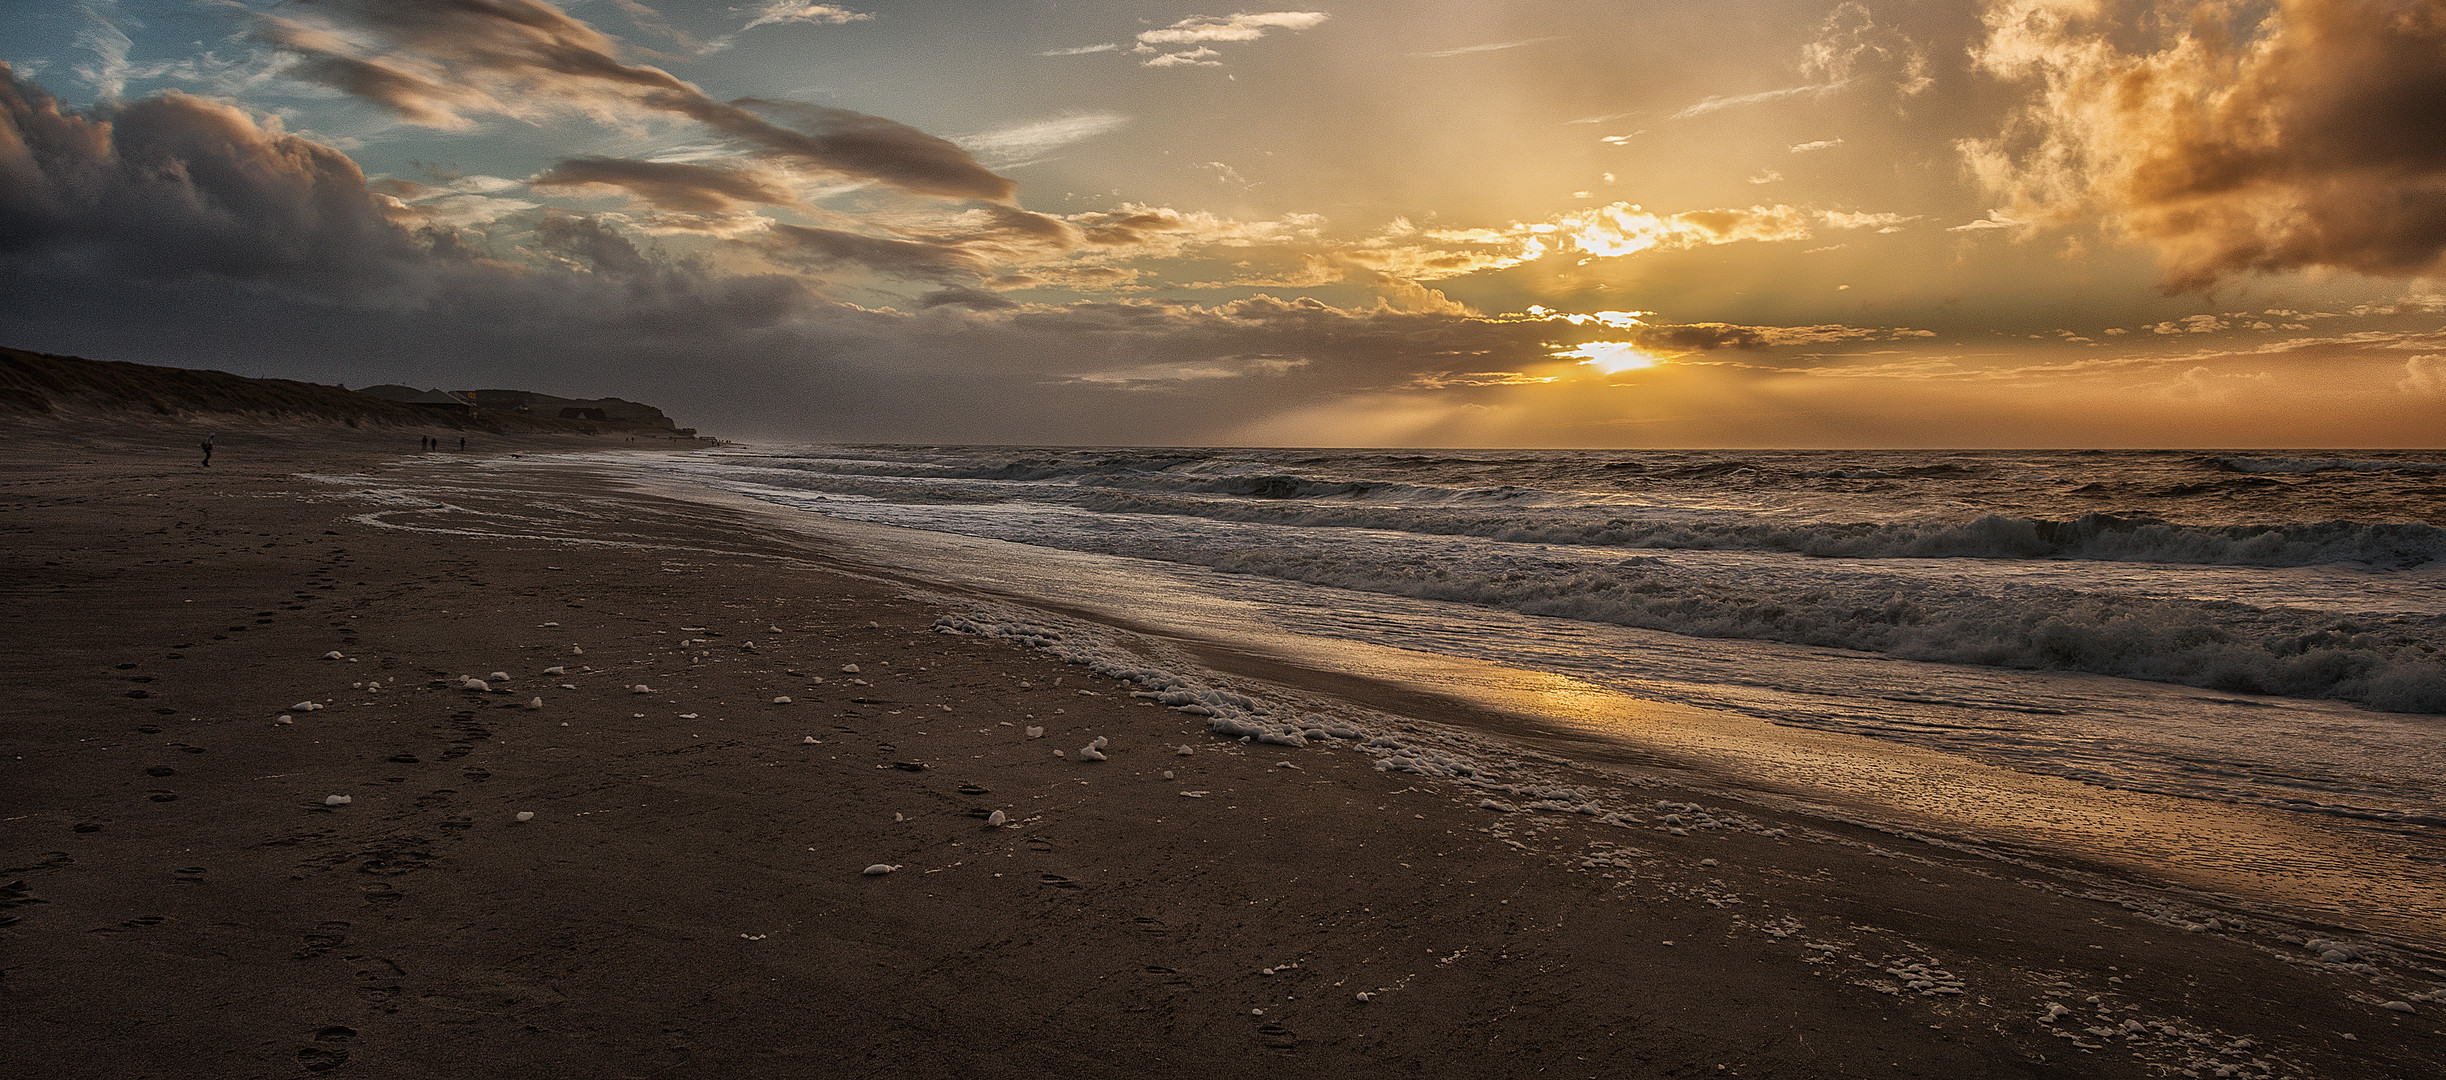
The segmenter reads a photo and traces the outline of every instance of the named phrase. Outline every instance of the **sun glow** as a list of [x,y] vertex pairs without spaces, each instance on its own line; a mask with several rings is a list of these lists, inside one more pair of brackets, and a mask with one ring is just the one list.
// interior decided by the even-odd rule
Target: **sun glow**
[[1611,374],[1654,367],[1662,363],[1662,359],[1641,349],[1632,343],[1599,341],[1585,343],[1573,349],[1554,353],[1558,358],[1576,358],[1581,365],[1592,367],[1601,372]]

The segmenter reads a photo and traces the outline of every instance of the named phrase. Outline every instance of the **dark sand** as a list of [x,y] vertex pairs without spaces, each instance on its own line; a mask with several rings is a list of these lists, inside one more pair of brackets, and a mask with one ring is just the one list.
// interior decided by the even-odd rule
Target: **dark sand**
[[[1642,797],[1704,802],[1676,836],[1651,806],[1637,828],[1555,813],[1491,813],[1469,786],[1380,771],[1366,753],[1232,743],[1106,679],[1003,640],[934,632],[945,607],[735,509],[640,491],[583,468],[517,473],[553,518],[612,545],[405,531],[350,520],[372,509],[298,473],[453,468],[405,462],[418,433],[224,427],[209,471],[194,464],[200,427],[29,423],[3,428],[0,676],[0,1075],[12,1077],[1510,1076],[2168,1076],[2425,1077],[2446,1074],[2445,1003],[2380,1007],[2437,987],[2435,974],[2323,963],[2298,944],[2318,928],[2268,924],[2197,931],[2033,873],[1870,830],[1684,794],[1666,783]],[[1463,723],[1467,708],[1377,688],[1369,700]],[[489,440],[487,453],[597,444]],[[1319,693],[1332,679],[1250,667]],[[1093,735],[1111,738],[1107,762],[1076,760]],[[458,523],[507,534],[515,523],[469,513]],[[457,680],[509,673],[487,693]]]

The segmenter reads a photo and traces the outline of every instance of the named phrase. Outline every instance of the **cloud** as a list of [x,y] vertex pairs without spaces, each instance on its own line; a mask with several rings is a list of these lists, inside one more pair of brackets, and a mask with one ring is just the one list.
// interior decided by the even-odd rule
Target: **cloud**
[[1040,52],[1039,56],[1050,57],[1073,56],[1118,51],[1120,46],[1114,43],[1102,43],[1083,46],[1053,49]]
[[2411,395],[2433,396],[2446,395],[2446,355],[2434,354],[2423,354],[2408,358],[2404,364],[2405,375],[2395,386],[2399,392]]
[[755,9],[756,15],[741,28],[741,32],[765,25],[811,22],[838,25],[856,21],[868,21],[875,18],[874,14],[858,12],[832,4],[806,2],[802,0],[766,0]]
[[1166,27],[1136,34],[1136,41],[1151,45],[1194,44],[1212,42],[1240,42],[1256,40],[1275,29],[1306,30],[1321,24],[1329,18],[1328,13],[1279,11],[1262,13],[1241,13],[1226,17],[1194,16]]
[[1002,167],[1012,167],[1031,163],[1062,147],[1114,131],[1128,123],[1128,117],[1108,111],[1070,114],[1011,125],[967,136],[957,137],[953,141],[971,154]]
[[1563,39],[1559,34],[1541,37],[1504,42],[1466,46],[1441,50],[1411,53],[1413,56],[1425,58],[1445,58],[1462,55],[1506,50]]
[[1267,354],[1222,357],[1207,361],[1169,362],[1099,370],[1073,376],[1076,382],[1122,385],[1136,389],[1150,389],[1183,383],[1270,376],[1278,377],[1311,364],[1307,358]]
[[560,256],[572,265],[598,273],[621,277],[643,276],[655,268],[633,243],[603,223],[599,218],[550,212],[539,221],[534,230],[535,245],[544,252]]
[[[1708,97],[1673,114],[1671,119],[1686,120],[1724,109],[1830,94],[1864,79],[1890,80],[1898,95],[1906,98],[1920,93],[1933,83],[1924,51],[1896,28],[1877,23],[1869,9],[1855,0],[1845,0],[1830,11],[1813,40],[1802,47],[1800,72],[1819,81],[1802,85],[1741,95]],[[1815,150],[1840,143],[1840,139],[1804,146]]]
[[[893,121],[840,109],[747,99],[724,103],[659,68],[622,63],[613,40],[540,0],[484,0],[480,3],[390,4],[372,0],[329,0],[293,14],[258,14],[256,36],[294,58],[289,74],[374,102],[414,124],[443,128],[470,128],[476,116],[495,115],[530,120],[568,111],[610,120],[642,112],[684,116],[769,154],[811,167],[921,195],[1008,201],[1015,187],[949,142]],[[789,116],[793,126],[776,124],[754,110]]]
[[1778,182],[1784,179],[1783,175],[1769,168],[1748,178],[1748,182],[1755,185],[1760,185]]
[[1823,83],[1799,86],[1742,95],[1709,97],[1672,114],[1671,119],[1679,120],[1688,119],[1723,109],[1782,100],[1798,97],[1825,95],[1848,85],[1849,79]]
[[1959,225],[1948,227],[1946,231],[1963,232],[2013,228],[2024,224],[2006,216],[2002,211],[1990,209],[1987,218],[1976,220]]
[[766,250],[777,259],[802,265],[822,267],[855,266],[889,276],[916,280],[977,279],[985,276],[988,268],[982,259],[953,243],[893,239],[834,229],[776,223],[772,228]]
[[1791,153],[1797,154],[1829,149],[1843,144],[1844,140],[1840,138],[1822,140],[1793,145],[1789,148]]
[[[1277,29],[1303,31],[1321,24],[1329,18],[1328,13],[1280,11],[1260,13],[1241,13],[1226,17],[1194,16],[1165,27],[1138,33],[1133,52],[1155,54],[1141,63],[1147,67],[1220,66],[1219,52],[1207,46],[1213,43],[1236,43],[1256,40]],[[1164,52],[1163,48],[1187,45],[1195,48],[1176,52]]]
[[1803,48],[1802,71],[1838,85],[1874,72],[1892,77],[1898,95],[1910,98],[1933,84],[1924,50],[1895,27],[1878,24],[1867,6],[1854,0],[1845,0],[1832,9],[1820,28],[1819,36]]
[[1899,231],[1901,224],[1917,219],[1918,215],[1905,215],[1889,212],[1868,213],[1862,212],[1822,211],[1820,217],[1829,228],[1850,229],[1873,228],[1884,234]]
[[[91,51],[96,58],[92,65],[79,65],[74,68],[76,73],[94,86],[99,100],[114,101],[123,92],[130,73],[128,56],[133,42],[119,23],[121,19],[115,0],[86,0],[78,5],[85,23],[72,38],[73,45]],[[140,26],[131,17],[127,22]]]
[[1217,51],[1203,46],[1192,50],[1174,53],[1159,53],[1142,62],[1142,66],[1151,67],[1204,66],[1221,67],[1223,62],[1213,58],[1222,55]]
[[2212,333],[2230,329],[2230,323],[2212,314],[2200,314],[2186,317],[2180,320],[2168,320],[2153,324],[2146,324],[2142,328],[2160,335]]
[[1973,58],[1990,75],[2029,88],[2029,101],[1996,136],[1957,144],[1970,170],[1987,189],[2009,199],[2013,216],[2058,224],[2099,217],[2127,238],[2156,247],[2169,289],[2202,289],[2232,274],[2326,267],[2388,277],[2434,271],[2446,249],[2446,128],[2429,121],[2446,97],[2446,8],[2389,0],[2282,0],[2263,12],[2216,3],[2175,4],[2161,13],[2128,0],[1994,0]]
[[1015,308],[1020,306],[1017,302],[995,293],[963,286],[949,286],[926,294],[917,299],[920,310],[949,306],[960,306],[978,310],[998,310]]
[[750,170],[715,166],[588,156],[563,160],[527,182],[534,187],[612,186],[660,209],[693,214],[725,214],[751,204],[786,206],[798,203],[797,195],[779,179]]
[[1125,202],[1118,210],[1073,214],[1067,219],[1082,230],[1086,245],[1127,250],[1134,256],[1169,257],[1198,246],[1243,247],[1317,241],[1326,220],[1317,215],[1293,213],[1276,220],[1247,221],[1228,218],[1205,211],[1187,211]]
[[287,133],[232,106],[172,92],[125,104],[104,102],[83,114],[66,111],[50,94],[0,64],[0,260],[13,267],[110,274],[134,281],[167,282],[212,278],[335,295],[380,296],[398,288],[414,292],[409,281],[433,265],[463,258],[452,245],[416,235],[391,217],[389,203],[368,192],[363,172],[345,154]]

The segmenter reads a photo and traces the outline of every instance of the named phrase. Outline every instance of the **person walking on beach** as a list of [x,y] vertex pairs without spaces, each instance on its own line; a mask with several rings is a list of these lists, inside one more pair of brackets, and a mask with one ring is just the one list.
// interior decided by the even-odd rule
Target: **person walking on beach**
[[214,434],[209,432],[201,443],[202,455],[201,467],[209,467],[214,447]]
[[467,445],[467,441],[465,437],[462,436],[459,440],[459,450],[464,451]]

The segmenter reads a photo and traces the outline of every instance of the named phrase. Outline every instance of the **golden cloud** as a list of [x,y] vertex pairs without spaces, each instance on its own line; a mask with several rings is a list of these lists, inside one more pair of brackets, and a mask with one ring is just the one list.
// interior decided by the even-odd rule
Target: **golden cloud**
[[1957,144],[1968,166],[1985,187],[2009,199],[2012,219],[2064,223],[2099,215],[2129,238],[2155,246],[2171,289],[2203,288],[2231,274],[2333,267],[2374,275],[2412,275],[2435,269],[2446,250],[2446,127],[2435,120],[2446,97],[2446,6],[2409,0],[2279,0],[2271,6],[2185,0],[1996,0],[1984,15],[1988,34],[1973,54],[1984,71],[2033,88],[2033,98],[1998,136]]

